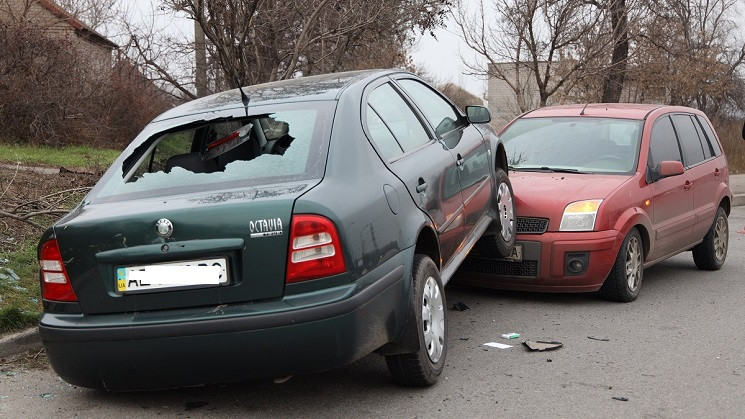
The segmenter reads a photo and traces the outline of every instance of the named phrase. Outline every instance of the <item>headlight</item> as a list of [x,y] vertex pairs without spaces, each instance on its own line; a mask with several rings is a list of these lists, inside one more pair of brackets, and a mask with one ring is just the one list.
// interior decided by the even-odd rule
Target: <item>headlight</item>
[[560,226],[560,231],[593,231],[598,209],[603,199],[596,199],[594,200],[589,200],[573,202],[567,205],[564,210]]

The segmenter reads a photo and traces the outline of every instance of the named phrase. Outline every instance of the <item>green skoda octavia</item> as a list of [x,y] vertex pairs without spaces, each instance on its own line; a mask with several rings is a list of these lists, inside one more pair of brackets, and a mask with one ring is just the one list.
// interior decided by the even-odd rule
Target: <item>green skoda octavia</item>
[[374,351],[384,356],[394,380],[406,385],[432,385],[445,365],[448,337],[445,285],[474,244],[482,253],[505,257],[513,250],[515,234],[514,207],[504,148],[488,125],[490,114],[481,106],[467,107],[465,114],[415,75],[395,70],[375,70],[308,77],[233,90],[192,101],[164,113],[148,125],[115,162],[81,203],[44,233],[38,247],[44,310],[39,327],[50,363],[61,378],[74,385],[118,391],[168,388],[317,372],[346,365]]

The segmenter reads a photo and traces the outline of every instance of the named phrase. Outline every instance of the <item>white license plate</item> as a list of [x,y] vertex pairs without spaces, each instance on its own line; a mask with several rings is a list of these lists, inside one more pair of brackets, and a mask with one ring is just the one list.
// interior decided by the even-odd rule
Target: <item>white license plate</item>
[[228,283],[227,264],[227,258],[216,258],[203,260],[182,261],[140,266],[118,267],[116,271],[116,288],[118,293],[130,293],[156,291],[174,288],[216,286]]
[[504,258],[505,260],[517,262],[521,262],[523,259],[523,249],[522,244],[515,244],[515,245],[511,254]]

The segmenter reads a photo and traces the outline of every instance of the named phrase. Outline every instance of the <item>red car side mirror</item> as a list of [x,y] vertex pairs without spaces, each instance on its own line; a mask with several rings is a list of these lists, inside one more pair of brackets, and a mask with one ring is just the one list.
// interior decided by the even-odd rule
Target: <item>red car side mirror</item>
[[684,168],[681,162],[677,161],[663,161],[658,164],[657,169],[657,173],[662,177],[666,177],[679,175],[684,173]]

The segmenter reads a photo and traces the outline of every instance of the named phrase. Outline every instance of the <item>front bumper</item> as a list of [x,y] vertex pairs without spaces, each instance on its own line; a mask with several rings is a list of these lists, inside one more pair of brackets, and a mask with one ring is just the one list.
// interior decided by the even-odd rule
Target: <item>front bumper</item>
[[[500,289],[551,292],[589,292],[598,290],[611,270],[624,238],[624,233],[616,230],[607,230],[596,232],[550,232],[538,235],[521,234],[516,236],[516,244],[523,244],[523,261],[519,262],[491,259],[475,255],[470,255],[453,278],[458,282],[476,286]],[[567,253],[585,253],[589,256],[587,270],[580,275],[566,275],[565,258]]]
[[[346,365],[368,354],[388,342],[395,340],[403,325],[409,289],[406,279],[411,271],[411,265],[400,254],[354,283],[319,291],[288,296],[279,301],[225,305],[205,308],[88,316],[80,314],[63,314],[43,313],[40,323],[40,333],[52,368],[66,381],[79,386],[117,391],[163,389],[260,378],[268,378],[321,371]],[[377,275],[377,279],[371,281],[369,275]]]

